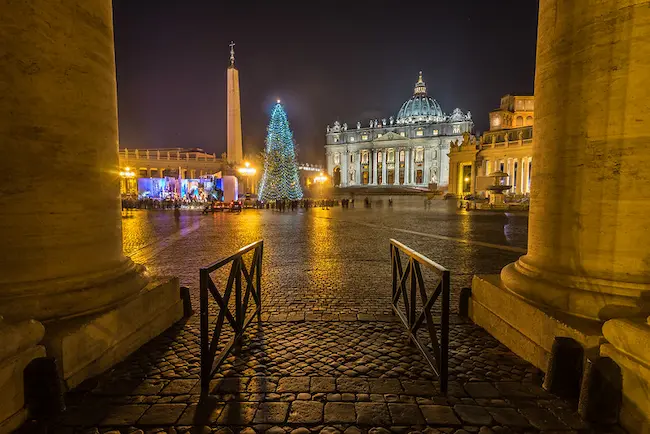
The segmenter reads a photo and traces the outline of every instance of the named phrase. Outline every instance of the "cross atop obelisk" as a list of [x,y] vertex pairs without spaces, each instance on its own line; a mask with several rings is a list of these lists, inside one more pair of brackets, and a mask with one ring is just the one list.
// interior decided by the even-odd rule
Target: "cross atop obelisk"
[[234,53],[234,48],[235,44],[232,40],[230,44],[229,43],[230,49],[230,66],[233,67],[234,67],[234,60],[235,62]]

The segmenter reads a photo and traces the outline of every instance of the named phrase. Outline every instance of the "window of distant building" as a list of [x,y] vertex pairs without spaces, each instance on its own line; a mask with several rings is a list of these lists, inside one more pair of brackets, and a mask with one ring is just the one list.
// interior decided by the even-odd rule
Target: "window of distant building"
[[423,136],[423,131],[421,128],[416,131],[416,136]]
[[492,120],[492,125],[495,127],[497,127],[501,125],[501,118],[498,116],[494,116]]
[[399,160],[400,162],[404,162],[405,160],[405,150],[404,152],[403,150],[399,152]]
[[352,152],[350,155],[350,163],[353,163],[354,161],[354,155]]
[[415,161],[418,162],[423,162],[424,150],[423,148],[416,148]]
[[340,152],[339,154],[338,152],[334,154],[334,164],[336,164],[336,165],[340,164]]
[[438,129],[434,129],[433,131],[433,135],[435,136],[439,135],[439,131]]
[[394,163],[394,150],[390,149],[387,154],[387,159],[388,163]]
[[140,177],[146,177],[148,176],[148,172],[147,169],[140,169],[139,172]]
[[524,120],[522,116],[517,116],[516,119],[516,126],[519,127],[523,126]]
[[405,133],[406,132],[402,131],[398,134],[400,134],[400,136],[405,137]]
[[532,126],[533,124],[533,118],[532,116],[528,116],[527,118],[526,116],[526,126]]
[[377,160],[378,162],[382,162],[383,161],[382,158],[382,152],[377,152]]
[[150,177],[154,178],[158,178],[159,177],[158,170],[159,169],[151,169]]
[[369,156],[368,152],[363,152],[361,156],[363,165],[364,164],[368,164]]
[[461,130],[461,129],[460,125],[453,125],[453,134],[460,134]]
[[362,140],[366,140],[368,139],[368,135],[366,134],[362,134],[361,139]]

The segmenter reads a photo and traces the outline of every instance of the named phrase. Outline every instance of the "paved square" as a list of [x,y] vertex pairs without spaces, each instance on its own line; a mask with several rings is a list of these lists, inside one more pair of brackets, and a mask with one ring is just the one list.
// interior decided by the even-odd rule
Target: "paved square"
[[[438,379],[417,349],[409,344],[402,326],[391,313],[388,239],[393,237],[452,270],[452,309],[456,309],[460,287],[469,286],[473,273],[497,273],[504,265],[517,259],[519,254],[498,246],[526,248],[526,218],[517,216],[456,214],[444,201],[436,202],[432,210],[424,211],[419,198],[416,205],[396,200],[394,208],[313,210],[281,213],[268,210],[246,210],[240,215],[203,216],[183,211],[177,227],[170,212],[137,212],[124,223],[125,250],[138,262],[146,265],[153,274],[176,275],[189,287],[194,309],[198,310],[198,268],[263,237],[264,241],[262,318],[252,322],[244,337],[241,351],[227,357],[204,395],[200,386],[199,317],[197,313],[163,333],[106,373],[98,377],[94,386],[70,391],[61,424],[79,431],[101,425],[101,432],[118,429],[126,433],[139,428],[151,433],[174,428],[177,434],[222,433],[308,434],[314,432],[356,434],[387,434],[383,428],[400,432],[421,431],[426,425],[452,434],[462,426],[465,432],[487,434],[531,430],[566,431],[587,429],[570,405],[539,388],[540,373],[478,327],[452,313],[450,326],[449,395],[440,394]],[[216,286],[222,288],[227,276],[213,273]],[[217,305],[209,304],[210,322],[216,319]],[[223,341],[232,338],[232,331],[225,327]],[[433,276],[424,276],[426,285],[435,285]],[[434,305],[434,317],[440,316],[439,307]]]

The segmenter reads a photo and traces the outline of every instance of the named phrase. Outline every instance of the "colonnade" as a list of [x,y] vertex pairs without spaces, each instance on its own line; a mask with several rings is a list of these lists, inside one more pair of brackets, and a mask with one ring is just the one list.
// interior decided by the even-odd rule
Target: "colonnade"
[[[23,369],[32,356],[43,355],[53,357],[64,385],[71,387],[109,368],[141,345],[167,328],[183,315],[177,278],[153,279],[145,270],[123,254],[118,156],[117,99],[111,0],[69,0],[58,2],[47,0],[0,2],[0,38],[3,42],[4,61],[0,67],[0,83],[5,84],[0,102],[0,141],[5,152],[0,166],[6,180],[21,181],[0,183],[0,245],[4,254],[0,256],[0,317],[0,335],[6,336],[5,327],[16,337],[6,342],[0,357],[0,377],[6,392],[0,399],[0,431],[13,429],[27,416],[22,403]],[[23,357],[26,348],[34,348],[34,352],[17,362],[15,357]]]
[[[358,185],[386,186],[391,185],[426,185],[428,181],[427,171],[431,169],[433,165],[438,164],[437,160],[427,161],[425,157],[425,148],[373,148],[350,151],[332,152],[328,154],[328,167],[331,168],[330,176],[334,176],[334,171],[338,169],[341,173],[340,186],[344,187]],[[418,157],[416,149],[422,149],[422,155]],[[389,163],[389,151],[393,151],[393,157]],[[389,183],[389,175],[392,170],[392,182]],[[421,182],[418,182],[418,171],[421,171],[420,178]],[[367,179],[363,176],[366,170],[368,174]],[[367,170],[363,169],[367,164]],[[393,168],[389,169],[390,164]]]

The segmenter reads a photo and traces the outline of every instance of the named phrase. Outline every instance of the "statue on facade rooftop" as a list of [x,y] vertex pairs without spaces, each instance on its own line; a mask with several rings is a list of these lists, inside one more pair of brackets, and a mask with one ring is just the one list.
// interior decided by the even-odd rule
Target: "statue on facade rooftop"
[[346,131],[347,131],[348,125],[347,127],[347,123],[344,123],[343,126],[343,130]]
[[357,124],[357,129],[360,129],[361,127],[361,122],[358,121]]

